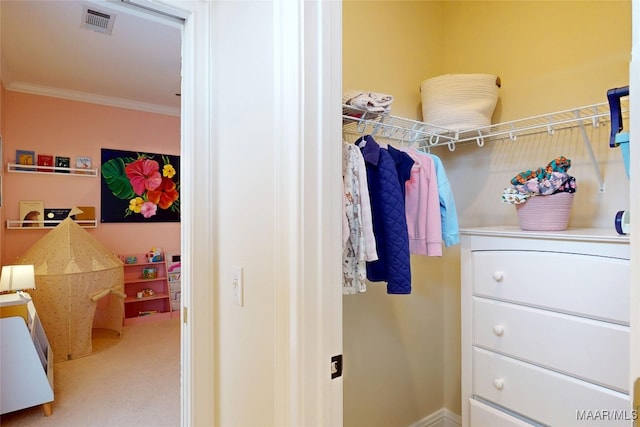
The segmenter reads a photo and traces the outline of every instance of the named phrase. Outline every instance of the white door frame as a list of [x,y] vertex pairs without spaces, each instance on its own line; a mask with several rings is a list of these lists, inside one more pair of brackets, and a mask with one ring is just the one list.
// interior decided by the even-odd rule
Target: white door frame
[[[289,254],[280,258],[288,272],[288,288],[277,292],[288,296],[288,305],[277,310],[278,314],[288,312],[289,317],[278,325],[277,334],[287,328],[288,338],[278,344],[278,359],[287,360],[290,366],[277,373],[277,379],[288,378],[289,390],[276,388],[282,398],[275,408],[289,410],[276,415],[276,426],[342,426],[342,378],[331,379],[331,357],[342,354],[342,224],[343,198],[342,173],[342,125],[341,110],[342,88],[342,3],[338,1],[298,1],[281,0],[273,2],[276,6],[276,93],[280,100],[276,120],[283,142],[280,146],[278,169],[284,171],[279,180],[284,198],[278,201],[278,206],[287,206],[284,216],[278,215],[283,226],[289,225],[287,233]],[[295,80],[299,89],[295,92],[290,89]]]
[[[277,195],[280,214],[277,226],[282,247],[277,257],[282,284],[277,290],[279,297],[276,307],[277,373],[274,387],[275,423],[284,426],[342,426],[342,379],[330,379],[330,357],[342,352],[341,233],[341,91],[342,5],[340,1],[304,1],[274,0],[274,87],[278,102],[275,107],[275,129],[281,138]],[[181,425],[216,425],[216,391],[223,393],[215,378],[215,297],[218,284],[215,267],[217,256],[216,236],[217,218],[211,215],[217,202],[212,165],[219,161],[212,135],[212,100],[215,96],[211,70],[216,48],[212,42],[212,16],[216,7],[216,1],[134,0],[137,4],[184,18],[182,49],[181,192],[182,311],[181,344]]]
[[[630,389],[635,402],[640,402],[640,397],[634,391],[634,383],[640,376],[640,230],[640,222],[636,219],[640,217],[640,192],[637,188],[640,184],[640,175],[637,168],[640,164],[640,128],[637,124],[640,124],[640,87],[640,2],[632,0],[632,43],[631,60],[629,69],[630,107],[630,122],[630,209],[632,213],[630,239],[631,243],[630,280],[631,293],[630,298],[631,353],[630,358]],[[638,410],[634,402],[631,409]],[[636,420],[633,425],[638,425]]]
[[211,118],[212,91],[211,68],[213,54],[211,43],[211,2],[187,2],[171,1],[178,7],[188,7],[182,38],[181,139],[181,169],[182,173],[181,212],[182,289],[181,294],[182,313],[181,342],[181,426],[214,426],[217,409],[215,365],[216,354],[214,329],[215,315],[215,261],[217,257],[215,236],[216,218],[206,215],[215,211],[213,207],[217,198],[214,182],[215,174],[211,165],[215,164],[215,147],[212,143]]

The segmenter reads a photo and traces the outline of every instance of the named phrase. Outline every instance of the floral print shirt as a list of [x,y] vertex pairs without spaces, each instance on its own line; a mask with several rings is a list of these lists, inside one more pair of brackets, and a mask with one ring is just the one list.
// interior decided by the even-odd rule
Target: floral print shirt
[[343,294],[354,294],[366,291],[366,261],[374,261],[378,259],[373,231],[370,202],[369,198],[365,165],[360,149],[353,144],[343,143],[343,177],[344,195],[343,242]]

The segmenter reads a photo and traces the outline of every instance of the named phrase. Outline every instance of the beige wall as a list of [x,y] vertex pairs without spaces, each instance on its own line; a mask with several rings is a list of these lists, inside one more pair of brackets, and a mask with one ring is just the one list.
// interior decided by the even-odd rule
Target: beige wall
[[[409,1],[346,1],[343,8],[343,88],[355,88],[394,94],[393,115],[421,120],[419,86],[423,79],[446,73],[491,73],[501,76],[500,99],[494,115],[494,122],[512,120],[606,101],[606,89],[627,85],[631,45],[631,3],[627,1],[486,2],[482,1],[413,2]],[[412,257],[414,294],[402,297],[386,295],[379,284],[372,284],[365,295],[344,297],[344,347],[345,367],[345,426],[407,426],[443,407],[460,414],[460,366],[459,251],[457,247],[446,249],[443,258]],[[494,142],[481,149],[473,145],[459,147],[452,153],[443,147],[432,150],[442,158],[455,195],[461,227],[518,223],[514,208],[500,203],[500,195],[512,176],[523,170],[543,166],[559,154],[572,159],[570,172],[577,178],[578,187],[570,224],[575,227],[611,227],[616,210],[627,208],[629,187],[618,151],[608,148],[609,127],[587,128],[605,183],[605,191],[601,193],[579,130],[560,131],[555,134],[519,138],[514,142]]]
[[364,1],[344,0],[343,5],[343,88],[386,93],[394,96],[393,114],[419,120],[420,82],[428,76],[441,74],[443,68],[442,61],[445,47],[442,42],[442,34],[446,29],[442,20],[443,2],[419,1]]
[[631,48],[631,1],[446,1],[445,6],[446,36],[442,40],[444,47],[444,73],[484,72],[500,74],[503,83],[500,93],[500,108],[494,118],[499,122],[605,101],[606,89],[628,84],[628,66]]
[[[217,381],[222,392],[218,395],[218,401],[216,425],[255,425],[260,422],[271,423],[275,418],[274,402],[266,396],[273,396],[273,386],[277,380],[275,376],[277,334],[274,328],[274,302],[276,298],[276,269],[274,254],[276,210],[274,191],[276,183],[272,114],[267,106],[263,114],[250,115],[250,119],[240,112],[255,111],[245,105],[255,102],[237,95],[248,92],[259,94],[273,83],[273,69],[266,67],[257,73],[254,64],[270,64],[273,48],[273,37],[254,38],[247,35],[248,24],[252,22],[252,30],[264,34],[272,34],[273,11],[269,2],[252,2],[245,8],[230,2],[217,2],[213,28],[226,31],[214,31],[217,59],[214,71],[217,83],[213,89],[215,104],[214,142],[217,158],[226,160],[216,165],[216,186],[220,203],[214,208],[219,227],[215,232],[218,249],[216,272],[220,284],[216,291],[215,314],[216,345],[220,353],[215,362]],[[244,270],[244,304],[241,308],[231,302],[232,266],[242,266]],[[232,18],[242,19],[243,24],[230,27],[216,20],[227,20]],[[237,55],[238,52],[251,52],[251,55]]]
[[[452,30],[447,38],[447,52],[461,52],[453,46],[469,46],[470,55],[448,53],[446,62],[448,72],[490,69],[502,77],[499,106],[493,121],[504,121],[607,101],[605,92],[610,88],[628,85],[628,65],[631,49],[630,2],[447,2],[447,22]],[[610,227],[617,210],[626,208],[628,203],[628,181],[624,173],[619,152],[608,147],[609,125],[596,128],[589,127],[587,131],[605,181],[605,191],[601,193],[579,130],[558,132],[550,137],[546,133],[518,139],[517,143],[499,142],[482,149],[471,146],[463,147],[454,154],[441,149],[442,156],[447,160],[449,177],[455,187],[457,201],[460,206],[461,223],[465,226],[503,224],[518,224],[513,207],[499,203],[499,194],[509,183],[510,178],[520,171],[546,165],[555,156],[564,155],[572,160],[571,172],[579,183],[570,222],[573,227]],[[477,175],[472,180],[469,171]]]

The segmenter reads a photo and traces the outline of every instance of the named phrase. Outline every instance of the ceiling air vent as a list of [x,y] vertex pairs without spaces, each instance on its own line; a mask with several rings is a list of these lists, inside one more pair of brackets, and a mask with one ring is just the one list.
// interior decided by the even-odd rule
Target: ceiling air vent
[[111,34],[115,18],[115,14],[105,12],[83,6],[82,26],[87,29],[97,32],[109,35]]

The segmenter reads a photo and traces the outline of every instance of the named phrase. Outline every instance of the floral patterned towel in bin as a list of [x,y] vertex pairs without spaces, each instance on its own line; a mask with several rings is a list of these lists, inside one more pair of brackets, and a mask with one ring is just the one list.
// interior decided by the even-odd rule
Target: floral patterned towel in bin
[[501,198],[504,203],[517,205],[525,202],[529,197],[537,195],[549,195],[561,192],[575,193],[577,189],[576,181],[574,177],[569,175],[567,172],[571,165],[570,159],[561,156],[554,159],[544,167],[540,167],[534,170],[527,170],[519,173],[511,179],[512,187],[504,188]]

